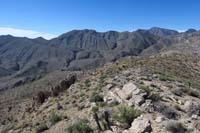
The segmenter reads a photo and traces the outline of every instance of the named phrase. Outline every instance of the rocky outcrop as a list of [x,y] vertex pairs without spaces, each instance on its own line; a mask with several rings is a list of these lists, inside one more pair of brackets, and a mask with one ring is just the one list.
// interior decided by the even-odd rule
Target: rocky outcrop
[[136,118],[133,122],[131,127],[126,131],[122,132],[125,133],[151,133],[152,131],[151,123],[149,119],[143,116],[139,116],[141,117]]
[[135,105],[141,105],[144,101],[144,97],[142,97],[146,94],[140,90],[136,85],[130,82],[130,83],[125,84],[122,89],[116,88],[115,88],[112,90],[110,90],[105,98],[105,100],[109,102],[114,101],[118,101],[120,103],[125,103],[130,106]]
[[48,97],[53,96],[54,96],[54,97],[59,95],[59,93],[60,93],[67,89],[73,84],[74,84],[77,79],[76,75],[70,75],[69,77],[64,80],[60,82],[60,84],[56,86],[51,88],[50,91],[42,91],[38,92],[36,96],[32,98],[36,101],[37,104],[41,104],[45,102],[46,99],[48,99]]

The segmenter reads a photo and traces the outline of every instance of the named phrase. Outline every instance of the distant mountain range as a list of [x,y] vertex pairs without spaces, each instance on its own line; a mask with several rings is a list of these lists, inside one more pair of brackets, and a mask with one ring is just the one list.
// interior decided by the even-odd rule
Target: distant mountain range
[[15,37],[8,35],[0,36],[0,90],[3,90],[11,88],[22,85],[28,82],[38,79],[47,73],[56,70],[60,69],[65,70],[84,70],[96,68],[108,62],[114,61],[124,57],[131,56],[148,56],[156,54],[165,51],[185,52],[193,54],[199,54],[200,48],[200,31],[189,29],[188,31],[180,33],[177,31],[155,27],[148,30],[144,30],[140,29],[136,31],[132,32],[120,32],[114,31],[102,32],[98,32],[94,30],[74,30],[63,34],[56,38],[50,40],[46,40],[40,37],[35,39],[31,39],[24,37]]

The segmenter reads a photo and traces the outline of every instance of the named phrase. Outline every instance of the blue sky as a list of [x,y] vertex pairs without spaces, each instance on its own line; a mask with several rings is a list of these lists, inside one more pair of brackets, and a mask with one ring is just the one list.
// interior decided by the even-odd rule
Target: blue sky
[[19,36],[21,36],[16,33],[20,32],[24,32],[22,36],[31,36],[27,34],[34,34],[35,37],[40,35],[49,38],[56,36],[68,31],[75,29],[94,29],[98,31],[106,31],[110,30],[125,31],[132,31],[141,28],[146,29],[154,26],[179,30],[185,30],[191,28],[200,29],[200,0],[0,0],[0,34],[5,34],[10,33]]

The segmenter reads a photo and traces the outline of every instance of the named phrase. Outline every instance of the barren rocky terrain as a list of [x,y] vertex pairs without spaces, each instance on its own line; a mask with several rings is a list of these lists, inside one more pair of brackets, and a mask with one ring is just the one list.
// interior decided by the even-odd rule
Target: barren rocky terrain
[[[41,89],[39,93],[36,93],[35,98],[26,98],[16,106],[11,105],[1,110],[1,124],[0,128],[1,132],[8,132],[13,133],[17,132],[28,133],[38,133],[42,132],[49,133],[66,133],[64,132],[77,133],[102,132],[108,133],[112,132],[119,133],[159,133],[200,133],[200,61],[198,55],[187,54],[183,54],[172,52],[163,52],[149,57],[128,57],[112,63],[108,63],[98,69],[89,71],[72,73],[62,80],[58,80],[57,85],[45,90]],[[38,86],[44,82],[36,82]],[[51,80],[52,85],[55,82]]]

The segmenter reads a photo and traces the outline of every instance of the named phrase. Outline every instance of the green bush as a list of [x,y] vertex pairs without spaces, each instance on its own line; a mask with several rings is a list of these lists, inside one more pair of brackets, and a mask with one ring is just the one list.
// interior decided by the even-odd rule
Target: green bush
[[149,86],[143,86],[145,85],[141,86],[141,89],[145,91],[147,94],[145,98],[147,99],[151,99],[153,102],[157,102],[158,101],[162,98],[159,94],[160,93],[153,92],[153,88],[152,90]]
[[92,133],[93,131],[88,124],[88,121],[86,120],[80,120],[80,121],[69,127],[68,130],[69,133]]
[[98,102],[95,104],[99,107],[103,107],[107,106],[107,103],[105,102]]
[[93,94],[93,95],[90,99],[91,102],[95,102],[96,103],[100,102],[104,102],[103,98],[104,97],[98,94]]
[[61,116],[57,115],[56,113],[52,113],[51,118],[50,116],[50,121],[53,125],[60,121],[61,121]]
[[86,79],[85,82],[86,87],[89,87],[90,86],[90,82],[92,82],[88,79]]
[[150,99],[154,102],[156,102],[162,99],[162,97],[158,94],[160,93],[152,93],[147,97]]
[[97,112],[99,111],[99,107],[98,106],[94,106],[93,108],[92,106],[92,112],[96,113]]
[[173,81],[175,80],[171,77],[166,75],[160,75],[159,78],[161,81]]
[[123,106],[119,108],[119,112],[118,113],[114,115],[114,119],[123,124],[127,124],[129,128],[131,125],[131,124],[135,118],[136,118],[141,115],[141,112],[133,107]]
[[148,86],[143,85],[142,87],[141,85],[141,89],[145,91],[147,94],[148,97],[152,92],[153,90]]

